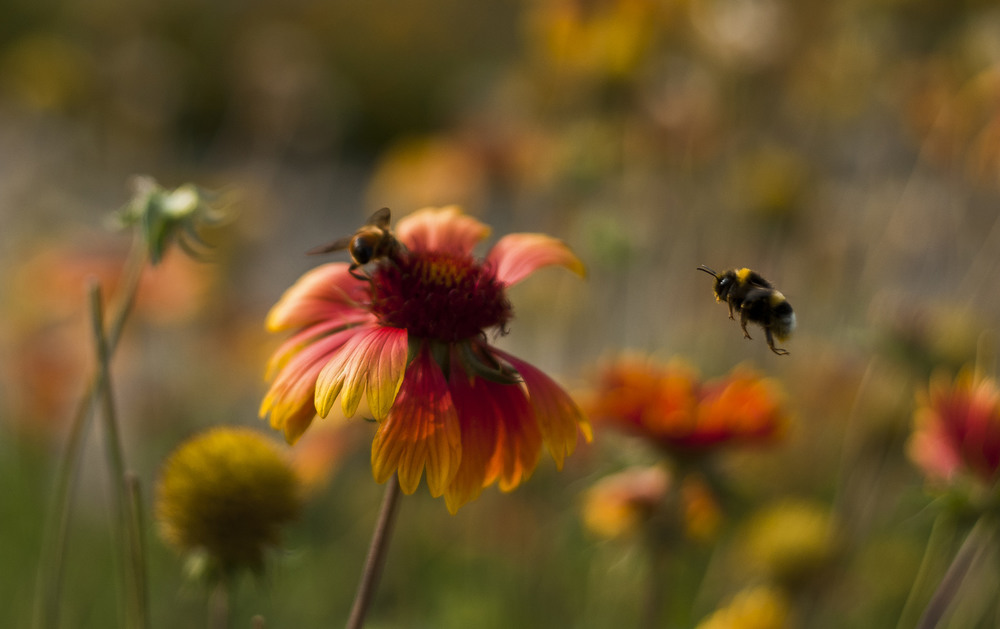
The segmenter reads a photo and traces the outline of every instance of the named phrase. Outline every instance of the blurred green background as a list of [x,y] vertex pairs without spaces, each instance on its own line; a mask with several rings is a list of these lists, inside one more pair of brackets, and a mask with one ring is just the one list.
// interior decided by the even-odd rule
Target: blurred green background
[[[172,187],[188,181],[234,195],[237,220],[207,235],[216,247],[209,263],[190,262],[174,251],[145,284],[113,365],[128,462],[150,503],[160,463],[184,438],[213,425],[267,426],[256,418],[267,356],[279,342],[262,328],[267,310],[300,274],[317,263],[303,252],[354,230],[374,209],[389,205],[397,216],[424,206],[457,203],[502,233],[540,230],[566,240],[588,265],[587,281],[549,270],[511,291],[517,317],[501,344],[582,393],[602,360],[624,349],[685,359],[712,377],[746,361],[783,383],[796,422],[780,447],[726,456],[722,466],[742,506],[725,515],[724,535],[712,545],[690,545],[675,557],[670,599],[669,627],[691,627],[752,578],[735,558],[741,524],[752,511],[790,495],[826,504],[841,527],[842,545],[796,617],[804,627],[894,627],[922,560],[940,577],[954,548],[947,542],[923,560],[936,506],[904,452],[914,401],[931,371],[976,362],[993,369],[1000,300],[1000,12],[993,2],[913,0],[617,0],[285,2],[79,0],[0,3],[0,313],[0,625],[29,627],[42,530],[73,404],[93,370],[85,300],[86,277],[95,276],[112,292],[129,240],[104,228],[107,214],[126,202],[128,177],[143,172]],[[579,517],[581,494],[595,479],[629,464],[656,460],[647,446],[600,431],[560,472],[544,460],[532,479],[509,496],[492,489],[453,517],[423,489],[405,499],[369,627],[633,627],[639,619],[647,557],[636,540],[600,540],[585,531]],[[323,435],[329,479],[316,490],[265,578],[245,580],[234,603],[234,627],[261,613],[270,627],[340,625],[347,614],[381,495],[368,467],[371,425],[359,422]],[[65,627],[115,627],[120,603],[101,443],[94,430],[79,472],[61,616]],[[718,269],[750,265],[777,284],[795,308],[800,324],[785,359],[770,354],[761,337],[747,342],[713,297],[700,263]],[[183,579],[182,561],[159,541],[149,520],[152,626],[190,626],[204,619],[204,592]],[[991,626],[997,573],[982,568],[954,627]]]

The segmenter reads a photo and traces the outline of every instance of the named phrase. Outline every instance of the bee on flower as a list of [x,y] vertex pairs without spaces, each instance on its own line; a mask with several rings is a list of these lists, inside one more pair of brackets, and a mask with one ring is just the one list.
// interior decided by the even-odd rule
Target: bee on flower
[[267,368],[271,384],[260,411],[293,444],[318,415],[325,417],[339,399],[344,416],[354,417],[363,401],[378,424],[372,447],[372,469],[377,482],[385,482],[396,472],[403,493],[414,493],[425,473],[432,496],[443,496],[451,513],[494,483],[509,491],[529,477],[538,463],[543,443],[559,467],[575,448],[580,431],[589,440],[589,428],[579,408],[558,384],[536,367],[490,344],[490,334],[505,333],[513,313],[506,290],[540,268],[556,264],[583,276],[583,264],[560,240],[541,234],[511,234],[499,240],[483,260],[473,256],[472,249],[489,234],[488,226],[452,207],[422,209],[399,221],[392,236],[401,246],[390,256],[370,259],[366,276],[357,274],[357,261],[328,263],[306,273],[282,297],[267,316],[267,327],[273,331],[296,331],[274,354]]

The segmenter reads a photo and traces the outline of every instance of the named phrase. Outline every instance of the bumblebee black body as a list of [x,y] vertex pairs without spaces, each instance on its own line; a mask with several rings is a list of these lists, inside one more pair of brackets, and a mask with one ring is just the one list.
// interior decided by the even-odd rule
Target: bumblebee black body
[[310,250],[308,254],[323,254],[347,249],[353,259],[349,269],[350,274],[360,280],[368,280],[367,276],[358,273],[357,269],[375,260],[382,258],[393,260],[405,251],[405,247],[394,237],[390,230],[391,213],[389,208],[382,208],[371,216],[365,224],[354,235],[338,239],[328,244]]
[[749,268],[733,269],[718,273],[703,265],[697,268],[716,278],[714,289],[717,301],[728,303],[730,319],[734,319],[734,311],[740,312],[740,322],[745,338],[752,339],[747,329],[747,323],[755,323],[764,329],[768,347],[777,355],[788,355],[788,350],[774,347],[774,339],[785,340],[795,328],[796,322],[794,311],[785,297],[769,282],[759,274]]

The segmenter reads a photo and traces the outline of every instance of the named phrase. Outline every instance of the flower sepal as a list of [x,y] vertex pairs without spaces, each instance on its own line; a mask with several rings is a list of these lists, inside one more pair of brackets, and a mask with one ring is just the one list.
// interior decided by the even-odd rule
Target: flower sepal
[[470,381],[476,376],[495,383],[509,385],[519,384],[523,381],[519,373],[511,367],[498,362],[490,353],[481,350],[477,352],[470,340],[458,344],[459,358],[465,371],[469,375]]

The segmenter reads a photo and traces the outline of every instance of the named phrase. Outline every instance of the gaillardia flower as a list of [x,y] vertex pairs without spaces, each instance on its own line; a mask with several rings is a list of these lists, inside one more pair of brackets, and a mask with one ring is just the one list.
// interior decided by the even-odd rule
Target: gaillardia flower
[[708,452],[722,446],[730,445],[773,442],[783,433],[787,420],[783,397],[776,383],[745,368],[738,367],[724,378],[702,383],[694,371],[677,362],[664,365],[638,357],[626,357],[609,364],[600,375],[589,411],[596,421],[633,433],[676,453],[693,454]]
[[941,372],[933,377],[926,395],[921,395],[914,418],[915,428],[909,443],[909,455],[928,476],[938,480],[951,481],[963,472],[992,487],[1000,475],[1000,390],[994,380],[974,377],[971,371],[964,369],[953,382]]
[[299,480],[289,462],[272,442],[263,435],[246,428],[216,428],[188,440],[172,453],[165,464],[157,486],[155,511],[161,533],[165,540],[182,552],[206,557],[212,569],[218,573],[231,574],[241,568],[261,570],[265,551],[279,544],[281,528],[297,516],[301,508],[302,492]]
[[267,372],[273,381],[260,410],[291,444],[307,429],[316,414],[326,417],[339,397],[344,416],[353,417],[364,399],[368,412],[379,424],[372,446],[372,468],[377,482],[384,482],[396,472],[403,492],[414,493],[425,471],[431,495],[444,497],[451,513],[496,481],[502,490],[512,490],[535,470],[543,442],[559,467],[575,447],[581,429],[589,440],[589,429],[578,407],[565,391],[539,369],[489,344],[488,332],[504,333],[513,313],[505,290],[541,267],[559,264],[583,276],[583,265],[562,242],[542,234],[511,234],[499,240],[483,260],[473,257],[472,248],[489,234],[488,227],[454,207],[421,209],[399,221],[395,236],[404,247],[370,265],[368,278],[355,276],[347,263],[330,263],[309,271],[290,288],[267,315],[269,330],[297,330],[271,358]]

